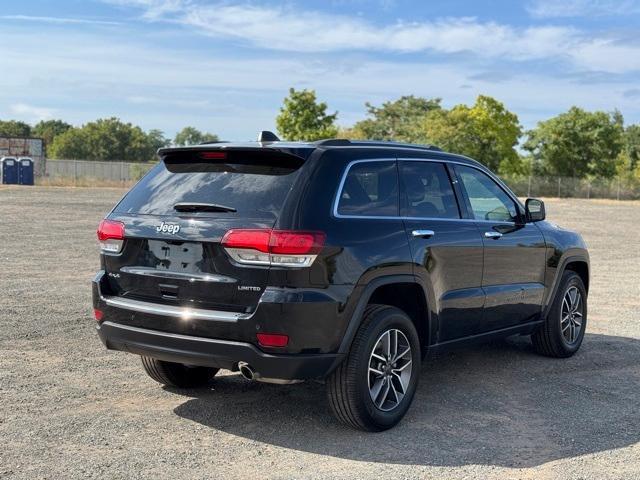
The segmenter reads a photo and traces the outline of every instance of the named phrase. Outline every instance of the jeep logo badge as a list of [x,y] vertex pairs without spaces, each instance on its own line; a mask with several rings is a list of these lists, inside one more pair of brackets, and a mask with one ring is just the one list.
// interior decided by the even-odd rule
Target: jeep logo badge
[[178,233],[180,229],[180,225],[176,224],[170,224],[163,222],[161,224],[156,227],[157,232],[160,233],[176,234]]

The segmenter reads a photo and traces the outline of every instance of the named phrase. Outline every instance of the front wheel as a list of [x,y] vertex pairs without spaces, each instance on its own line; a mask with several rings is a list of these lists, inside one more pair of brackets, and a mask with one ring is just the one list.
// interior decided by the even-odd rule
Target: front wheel
[[562,277],[552,305],[543,325],[531,336],[534,348],[539,354],[551,357],[564,358],[572,356],[580,347],[583,340],[587,323],[587,293],[581,277],[572,271],[565,271]]
[[394,307],[383,305],[371,305],[366,308],[362,324],[356,334],[349,353],[347,357],[328,378],[327,389],[330,406],[335,416],[342,422],[354,428],[369,431],[379,431],[391,428],[401,420],[410,406],[418,383],[421,357],[418,334],[410,318],[402,311]]

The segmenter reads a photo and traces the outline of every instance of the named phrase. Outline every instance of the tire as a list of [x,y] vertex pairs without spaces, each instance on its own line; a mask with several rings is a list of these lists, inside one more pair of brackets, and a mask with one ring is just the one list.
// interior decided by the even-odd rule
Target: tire
[[[557,358],[568,358],[577,352],[582,343],[587,324],[587,293],[581,278],[574,271],[564,271],[552,305],[542,326],[531,335],[533,346],[537,353],[545,356]],[[576,292],[580,295],[576,302],[577,306],[574,312],[571,304],[571,292]],[[573,311],[573,316],[566,317],[569,311]],[[579,328],[574,324],[580,323]]]
[[[356,334],[347,357],[327,379],[327,391],[330,407],[337,419],[347,425],[356,429],[368,431],[382,431],[395,426],[404,416],[411,404],[419,379],[421,358],[419,338],[415,327],[409,317],[400,309],[384,305],[369,305],[365,310],[362,323]],[[393,364],[389,362],[384,368],[379,358],[388,344],[392,345],[395,337],[397,359],[395,363],[396,369],[391,371]],[[371,364],[375,370],[386,371],[382,376],[370,371]],[[379,394],[374,402],[372,398],[377,390]],[[406,355],[400,356],[410,346],[410,350]],[[386,400],[382,399],[385,392],[389,393]],[[404,384],[404,396],[401,391]]]
[[160,360],[149,357],[141,356],[142,363],[145,371],[150,377],[159,383],[168,386],[179,388],[193,388],[205,386],[210,382],[219,370],[218,368],[200,367],[191,367],[178,363],[174,363]]

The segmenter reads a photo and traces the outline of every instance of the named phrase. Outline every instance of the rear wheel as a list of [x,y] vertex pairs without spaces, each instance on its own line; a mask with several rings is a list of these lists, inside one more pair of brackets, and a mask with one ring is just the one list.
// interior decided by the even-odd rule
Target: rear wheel
[[580,347],[584,337],[587,321],[587,293],[581,278],[574,271],[565,271],[557,291],[556,296],[543,325],[532,336],[532,342],[535,349],[538,353],[547,356],[559,358],[565,358],[573,355]]
[[193,367],[178,363],[167,362],[149,357],[141,356],[143,366],[147,374],[156,381],[164,385],[180,388],[193,388],[207,385],[220,369],[207,367],[193,366]]
[[338,368],[332,373],[327,382],[327,390],[330,406],[335,416],[344,423],[359,430],[380,431],[393,427],[402,419],[411,404],[418,382],[420,366],[420,346],[417,332],[412,322],[405,313],[394,307],[382,305],[371,305],[366,308],[362,324],[356,334],[348,356]]

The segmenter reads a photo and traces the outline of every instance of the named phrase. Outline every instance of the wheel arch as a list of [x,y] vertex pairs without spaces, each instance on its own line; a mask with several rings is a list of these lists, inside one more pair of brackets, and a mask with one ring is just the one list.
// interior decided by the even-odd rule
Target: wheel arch
[[564,272],[568,270],[573,271],[579,275],[582,280],[588,294],[589,288],[589,265],[587,261],[583,260],[575,260],[571,260],[567,262],[564,268]]
[[557,268],[550,294],[547,299],[544,307],[543,318],[548,314],[558,289],[562,277],[566,271],[572,271],[579,275],[583,282],[588,295],[589,288],[590,272],[590,265],[588,257],[583,255],[572,255],[566,257],[562,260]]
[[423,287],[413,275],[391,275],[377,278],[369,282],[360,296],[339,348],[339,353],[346,354],[349,350],[356,332],[362,321],[364,311],[367,305],[374,303],[389,305],[398,308],[407,314],[416,327],[419,336],[423,355],[425,353],[430,341],[430,325],[431,317],[428,307],[428,301]]

